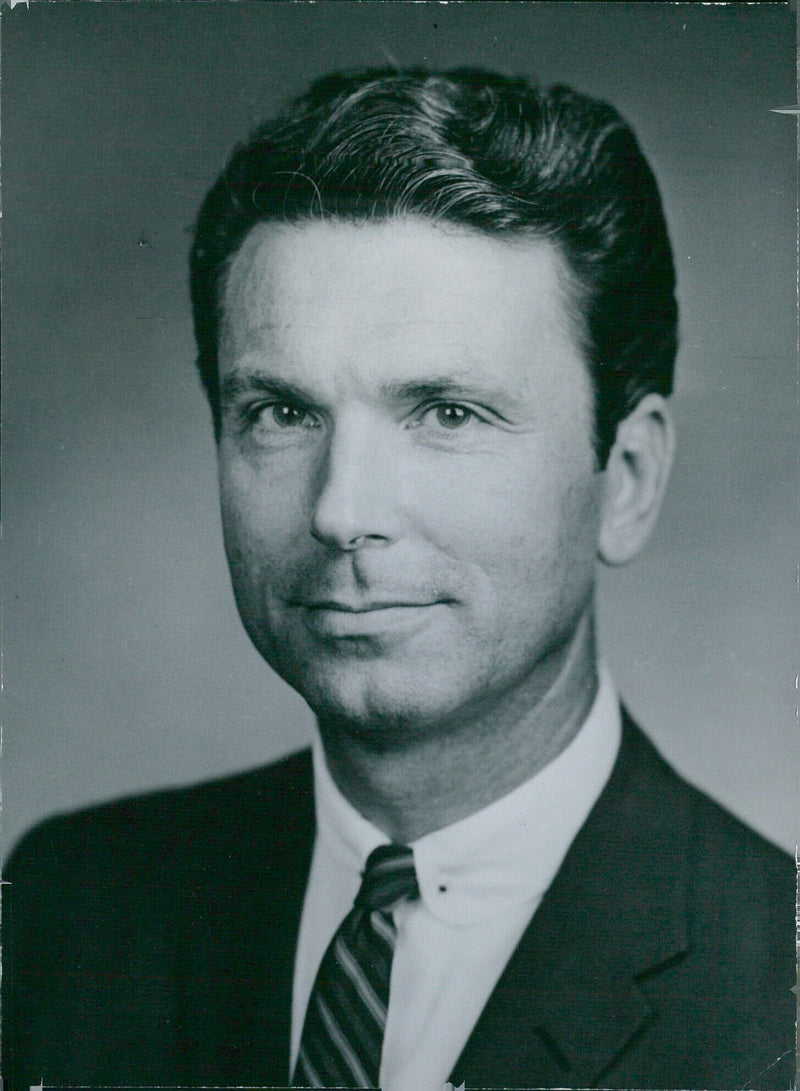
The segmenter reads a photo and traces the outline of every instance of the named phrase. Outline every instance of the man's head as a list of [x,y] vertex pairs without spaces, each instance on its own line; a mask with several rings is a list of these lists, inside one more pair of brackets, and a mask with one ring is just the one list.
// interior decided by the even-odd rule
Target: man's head
[[218,348],[222,295],[229,262],[256,223],[319,220],[331,217],[353,222],[385,220],[415,214],[437,223],[460,225],[503,239],[530,237],[550,240],[565,258],[566,297],[593,382],[595,443],[600,466],[604,465],[619,422],[647,392],[670,394],[676,347],[677,316],[672,256],[656,183],[630,128],[613,107],[558,85],[543,92],[524,81],[470,69],[437,74],[385,70],[331,76],[319,80],[282,115],[262,126],[235,151],[201,208],[191,260],[191,282],[199,367],[218,429]]
[[671,260],[655,184],[626,126],[611,109],[559,89],[541,98],[524,84],[468,72],[446,76],[371,74],[322,80],[285,118],[265,126],[232,160],[204,203],[191,260],[201,369],[215,414],[226,547],[241,617],[256,647],[325,720],[396,742],[514,719],[541,700],[565,671],[585,690],[592,665],[591,612],[596,554],[618,563],[637,552],[655,521],[671,454],[671,434],[662,397],[669,389],[675,330]]

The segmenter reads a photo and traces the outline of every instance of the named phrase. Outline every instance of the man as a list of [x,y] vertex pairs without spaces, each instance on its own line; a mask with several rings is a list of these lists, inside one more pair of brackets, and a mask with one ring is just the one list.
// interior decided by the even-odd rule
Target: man
[[593,602],[596,559],[621,565],[641,551],[658,517],[675,443],[668,404],[677,336],[673,265],[656,184],[629,128],[612,108],[560,87],[546,92],[484,72],[364,72],[325,79],[236,151],[205,201],[196,226],[191,278],[200,371],[210,400],[217,440],[225,544],[241,618],[258,651],[310,703],[320,727],[313,751],[222,782],[134,799],[47,823],[22,843],[8,872],[6,1062],[13,1086],[33,1083],[437,1087],[449,1079],[469,1086],[706,1088],[789,1087],[794,1070],[792,861],[676,777],[625,714],[595,648]]

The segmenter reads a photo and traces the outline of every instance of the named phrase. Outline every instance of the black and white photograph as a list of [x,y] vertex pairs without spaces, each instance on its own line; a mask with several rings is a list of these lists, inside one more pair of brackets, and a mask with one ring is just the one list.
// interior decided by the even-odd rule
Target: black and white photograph
[[799,597],[796,4],[235,0],[29,1],[2,8],[3,600],[2,1073],[6,1088],[382,1088],[386,1091],[601,1088],[653,1091],[788,1091],[796,1085]]

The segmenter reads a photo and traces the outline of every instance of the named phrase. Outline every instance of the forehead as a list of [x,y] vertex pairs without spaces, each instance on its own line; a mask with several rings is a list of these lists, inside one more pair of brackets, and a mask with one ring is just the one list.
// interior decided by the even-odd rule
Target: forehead
[[557,248],[547,241],[527,238],[499,239],[468,230],[412,218],[359,224],[334,220],[291,225],[261,224],[253,229],[231,263],[224,292],[220,371],[265,356],[291,361],[337,361],[369,362],[374,369],[390,366],[411,372],[440,361],[452,365],[490,365],[501,360],[529,361],[540,368],[555,360],[563,367],[567,356],[585,369],[570,309],[567,269]]

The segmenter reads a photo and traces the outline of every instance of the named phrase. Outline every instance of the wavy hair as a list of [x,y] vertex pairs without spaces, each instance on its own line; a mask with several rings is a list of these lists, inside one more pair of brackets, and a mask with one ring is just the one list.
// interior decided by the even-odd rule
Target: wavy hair
[[190,259],[190,280],[199,369],[219,435],[218,340],[227,270],[249,231],[259,222],[305,222],[333,217],[358,222],[412,215],[466,226],[496,237],[528,236],[550,240],[560,251],[570,272],[569,301],[592,379],[595,398],[595,448],[600,466],[604,465],[620,422],[647,392],[671,393],[677,342],[677,313],[673,259],[657,184],[630,127],[612,106],[559,85],[543,90],[527,81],[474,68],[438,73],[413,69],[362,71],[330,75],[315,82],[279,116],[263,124],[235,150],[204,200],[197,219]]

